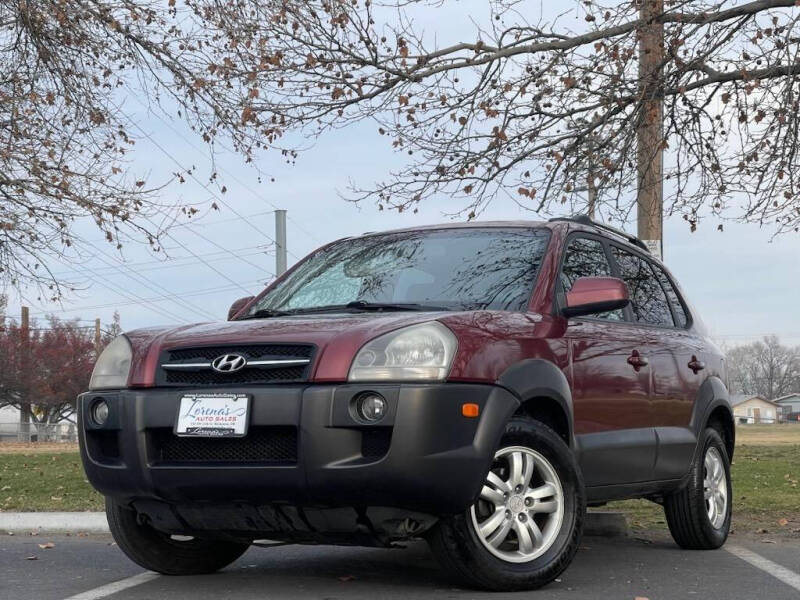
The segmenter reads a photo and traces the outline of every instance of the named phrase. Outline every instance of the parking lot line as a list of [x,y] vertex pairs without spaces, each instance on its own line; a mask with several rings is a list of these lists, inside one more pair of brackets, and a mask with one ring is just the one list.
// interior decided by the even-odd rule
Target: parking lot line
[[71,596],[64,600],[98,600],[119,592],[148,582],[159,577],[158,573],[149,572],[145,572],[134,576],[114,582]]
[[724,546],[724,549],[753,566],[765,572],[800,592],[800,575],[756,553],[739,546],[729,544]]

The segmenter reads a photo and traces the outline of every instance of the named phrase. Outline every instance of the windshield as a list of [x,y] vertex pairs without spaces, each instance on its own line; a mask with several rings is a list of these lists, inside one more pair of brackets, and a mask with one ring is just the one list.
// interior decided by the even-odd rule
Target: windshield
[[344,306],[351,303],[421,305],[438,307],[450,310],[525,310],[549,239],[549,231],[545,229],[492,229],[445,229],[373,235],[339,241],[313,254],[250,309],[251,316],[259,311],[307,311],[316,307]]

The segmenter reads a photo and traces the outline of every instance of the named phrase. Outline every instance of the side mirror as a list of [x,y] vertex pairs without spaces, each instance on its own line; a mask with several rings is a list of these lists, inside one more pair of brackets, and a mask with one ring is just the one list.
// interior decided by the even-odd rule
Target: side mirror
[[623,308],[628,305],[630,301],[626,284],[620,279],[612,277],[581,277],[575,281],[571,289],[566,295],[566,306],[561,313],[566,317],[572,317],[603,313]]
[[233,320],[233,319],[242,309],[254,299],[254,296],[250,296],[248,297],[244,297],[237,300],[232,304],[228,312],[227,321]]

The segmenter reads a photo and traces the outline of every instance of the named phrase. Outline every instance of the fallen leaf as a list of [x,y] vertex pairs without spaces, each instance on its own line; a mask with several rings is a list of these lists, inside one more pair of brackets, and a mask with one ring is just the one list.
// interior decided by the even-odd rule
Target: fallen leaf
[[352,575],[345,575],[347,576],[342,576],[338,578],[340,581],[345,582],[351,581],[356,579],[356,577]]
[[783,518],[778,521],[778,524],[782,526],[786,526],[788,524],[788,520],[785,518]]
[[49,542],[42,544],[38,544],[38,546],[42,549],[50,549],[55,547],[55,544],[51,542]]
[[38,558],[36,555],[26,556],[25,560],[38,560]]

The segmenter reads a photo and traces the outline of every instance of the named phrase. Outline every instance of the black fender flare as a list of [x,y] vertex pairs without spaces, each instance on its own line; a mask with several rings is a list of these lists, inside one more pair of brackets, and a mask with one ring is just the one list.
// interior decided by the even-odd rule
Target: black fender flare
[[567,416],[568,437],[571,447],[575,448],[574,437],[574,419],[572,395],[570,384],[561,369],[551,362],[544,359],[527,359],[514,364],[506,369],[497,380],[497,384],[505,388],[515,395],[521,404],[533,398],[544,397],[555,400]]
[[[709,376],[701,385],[696,395],[690,422],[690,428],[698,440],[708,421],[711,413],[719,407],[723,407],[730,418],[732,429],[732,435],[735,435],[735,425],[732,408],[730,403],[728,390],[720,378],[716,376]],[[731,439],[730,443],[732,447],[735,440]]]

